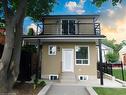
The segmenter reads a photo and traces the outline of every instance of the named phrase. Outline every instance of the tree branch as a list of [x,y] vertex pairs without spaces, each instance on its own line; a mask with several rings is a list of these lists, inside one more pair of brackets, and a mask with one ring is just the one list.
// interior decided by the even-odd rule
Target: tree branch
[[15,16],[14,16],[12,20],[14,21],[12,21],[14,25],[15,24],[16,24],[18,20],[19,20],[21,15],[25,12],[25,9],[27,4],[27,0],[19,0],[19,4],[17,9],[16,12]]

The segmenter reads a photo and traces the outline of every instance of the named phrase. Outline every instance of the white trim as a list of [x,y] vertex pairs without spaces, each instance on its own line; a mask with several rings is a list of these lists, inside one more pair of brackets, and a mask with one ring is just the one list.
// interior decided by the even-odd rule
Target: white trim
[[[89,47],[90,49],[89,45],[76,45],[75,48],[75,65],[90,65],[90,50]],[[76,64],[76,48],[77,46],[82,47],[87,47],[88,49],[88,59],[84,59],[87,60],[88,60],[88,64]],[[79,60],[84,60],[82,59],[81,59]]]
[[[56,55],[57,48],[56,45],[48,45],[48,55]],[[54,49],[56,49],[54,54],[50,54],[50,47],[52,46],[56,48]]]
[[[88,75],[78,75],[78,80],[80,80],[81,81],[88,80]],[[80,77],[83,77],[83,79],[81,80]]]
[[[74,49],[70,48],[63,48],[62,51],[62,72],[74,72]],[[63,51],[66,50],[72,50],[72,57],[73,55],[72,61],[73,59],[72,64],[72,69],[69,71],[65,71],[63,67],[63,58],[64,60],[63,55]]]
[[51,80],[51,76],[56,76],[58,80],[58,78],[59,78],[57,74],[50,74],[49,76],[49,80]]

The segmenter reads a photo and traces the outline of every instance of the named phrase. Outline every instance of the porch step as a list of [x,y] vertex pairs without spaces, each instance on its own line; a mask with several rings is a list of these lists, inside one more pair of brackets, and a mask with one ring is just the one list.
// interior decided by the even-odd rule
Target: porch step
[[60,81],[63,82],[68,82],[70,83],[73,82],[71,83],[76,82],[76,78],[74,73],[70,72],[65,72],[61,74]]

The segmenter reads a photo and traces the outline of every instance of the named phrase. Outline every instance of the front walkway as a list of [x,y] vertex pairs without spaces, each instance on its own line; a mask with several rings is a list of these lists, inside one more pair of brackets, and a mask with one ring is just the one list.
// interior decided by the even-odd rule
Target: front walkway
[[[48,87],[49,88],[45,90],[43,89],[42,88],[43,91],[39,91],[41,92],[37,95],[97,95],[98,94],[88,94],[93,92],[96,93],[93,89],[93,91],[91,90],[87,90],[87,88],[91,88],[92,90],[92,87],[102,87],[117,88],[125,88],[121,86],[123,85],[122,84],[114,80],[104,79],[104,85],[100,85],[100,79],[90,79],[92,80],[81,81],[73,82],[69,83],[71,82],[67,82],[53,81],[45,80],[47,84],[47,85],[51,85],[52,86]],[[43,92],[44,90],[44,94],[43,93]]]
[[63,85],[53,85],[50,89],[46,94],[47,95],[89,95],[89,94],[85,88],[84,86],[77,86]]

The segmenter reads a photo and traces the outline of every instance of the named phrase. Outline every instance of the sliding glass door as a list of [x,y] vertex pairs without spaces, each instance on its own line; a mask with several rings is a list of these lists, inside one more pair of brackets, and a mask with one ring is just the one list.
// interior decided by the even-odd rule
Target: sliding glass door
[[75,33],[75,20],[62,20],[62,34],[65,35],[74,35]]

